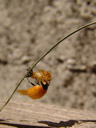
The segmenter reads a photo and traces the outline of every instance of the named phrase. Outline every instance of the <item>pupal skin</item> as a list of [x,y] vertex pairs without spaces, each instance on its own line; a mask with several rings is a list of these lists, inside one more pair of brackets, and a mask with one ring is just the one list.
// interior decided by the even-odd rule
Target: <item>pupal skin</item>
[[38,72],[36,72],[30,71],[28,75],[26,76],[29,77],[30,77],[37,80],[39,84],[40,83],[42,82],[44,84],[46,84],[46,83],[51,81],[52,78],[51,73],[45,70],[43,70],[39,69]]

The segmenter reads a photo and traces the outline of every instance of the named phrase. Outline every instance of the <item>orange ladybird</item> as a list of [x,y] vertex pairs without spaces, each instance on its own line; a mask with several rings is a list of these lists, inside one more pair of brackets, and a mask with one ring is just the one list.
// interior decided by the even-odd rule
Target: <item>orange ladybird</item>
[[44,86],[40,85],[34,85],[33,87],[26,90],[18,90],[19,93],[23,95],[28,95],[30,98],[34,99],[38,99],[45,95],[47,91],[49,85],[42,85]]

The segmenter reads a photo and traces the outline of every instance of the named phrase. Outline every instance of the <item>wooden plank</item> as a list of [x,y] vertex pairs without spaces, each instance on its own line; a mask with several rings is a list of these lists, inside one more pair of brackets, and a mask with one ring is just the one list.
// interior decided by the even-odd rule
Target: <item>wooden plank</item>
[[[37,103],[33,104],[29,103],[23,103],[19,101],[18,102],[14,101],[11,101],[4,109],[0,114],[0,128],[45,128],[54,127],[55,128],[59,127],[66,128],[64,127],[73,128],[89,128],[90,125],[90,128],[96,128],[96,112],[73,109],[65,109],[65,108],[53,105],[48,105]],[[4,101],[0,101],[0,106],[4,104]]]

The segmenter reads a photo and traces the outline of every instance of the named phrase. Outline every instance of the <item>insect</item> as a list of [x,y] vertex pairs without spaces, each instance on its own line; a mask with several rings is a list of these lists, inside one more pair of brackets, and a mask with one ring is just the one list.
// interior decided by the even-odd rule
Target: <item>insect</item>
[[[45,95],[48,89],[49,83],[50,85],[51,78],[52,78],[50,73],[48,71],[42,70],[38,70],[38,72],[30,72],[27,77],[28,81],[32,86],[33,87],[26,90],[18,90],[19,93],[23,95],[28,95],[30,98],[34,99],[38,99]],[[28,78],[30,77],[37,80],[37,82],[38,83],[34,84],[31,82],[30,82]]]

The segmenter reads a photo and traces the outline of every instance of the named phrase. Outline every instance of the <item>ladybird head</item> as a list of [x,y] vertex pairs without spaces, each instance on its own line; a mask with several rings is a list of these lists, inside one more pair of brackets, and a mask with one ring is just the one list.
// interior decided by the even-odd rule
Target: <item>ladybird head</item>
[[44,90],[47,90],[49,85],[49,82],[41,82],[41,84]]

